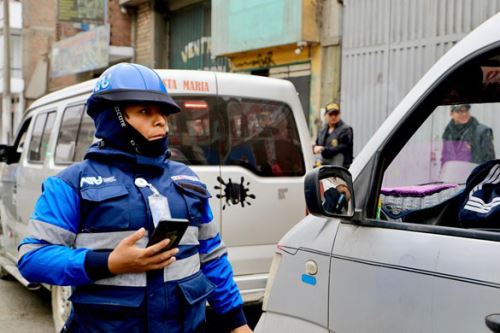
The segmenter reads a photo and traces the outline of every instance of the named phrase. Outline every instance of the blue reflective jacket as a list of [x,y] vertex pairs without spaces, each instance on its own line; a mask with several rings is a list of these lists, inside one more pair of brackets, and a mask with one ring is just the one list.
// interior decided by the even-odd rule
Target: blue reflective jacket
[[[234,281],[225,246],[220,237],[208,203],[209,194],[204,183],[185,165],[160,157],[154,158],[130,154],[95,143],[89,150],[84,161],[71,166],[44,182],[42,195],[37,202],[29,224],[32,233],[19,244],[19,268],[24,277],[32,282],[75,286],[71,298],[73,311],[66,325],[71,332],[203,332],[206,299],[230,329],[245,324],[240,294]],[[176,262],[162,270],[150,271],[146,273],[111,275],[107,269],[107,259],[110,253],[122,239],[144,226],[151,235],[153,223],[147,199],[152,193],[149,187],[138,188],[133,181],[139,177],[144,178],[168,199],[172,217],[190,219],[190,225],[180,243]],[[147,242],[146,236],[136,244],[145,248]]]

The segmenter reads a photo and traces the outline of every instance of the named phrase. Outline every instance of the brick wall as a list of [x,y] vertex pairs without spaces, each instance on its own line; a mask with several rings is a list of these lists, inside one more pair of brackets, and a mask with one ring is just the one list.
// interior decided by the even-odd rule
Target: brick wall
[[116,46],[131,46],[131,17],[126,12],[122,12],[119,5],[119,0],[108,0],[108,19],[111,26],[110,44]]
[[137,9],[137,14],[136,18],[137,22],[136,42],[135,44],[136,62],[150,67],[154,67],[154,47],[153,43],[154,27],[154,12],[150,2],[147,2],[140,5]]
[[[82,31],[79,23],[65,22],[57,22],[57,0],[23,0],[23,77],[27,86],[31,79],[36,66],[39,59],[50,53],[50,45],[56,41],[72,36]],[[126,11],[124,12],[120,9],[119,0],[108,0],[108,22],[111,27],[110,44],[116,46],[131,46],[131,17]],[[95,76],[100,73],[87,72],[75,75],[70,75],[57,78],[51,78],[48,83],[48,91],[53,91],[75,83],[82,82]],[[28,100],[28,104],[32,101]]]
[[[23,29],[22,33],[23,43],[23,78],[25,81],[25,87],[29,84],[36,66],[39,59],[47,56],[51,43],[55,41],[56,21],[56,12],[53,8],[57,8],[57,0],[23,0]],[[27,100],[27,106],[31,101]]]

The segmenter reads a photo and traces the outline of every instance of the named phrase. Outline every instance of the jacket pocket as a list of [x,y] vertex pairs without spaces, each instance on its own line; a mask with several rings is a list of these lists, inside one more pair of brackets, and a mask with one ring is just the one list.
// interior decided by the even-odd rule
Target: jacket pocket
[[77,288],[71,296],[70,299],[73,305],[74,312],[71,319],[70,327],[76,332],[142,332],[144,325],[145,318],[147,318],[143,304],[144,298],[144,290],[129,292],[117,292],[117,290],[104,289],[88,290]]
[[183,332],[202,332],[205,324],[205,318],[206,302],[208,297],[217,286],[210,281],[209,281],[203,273],[200,271],[193,276],[178,282],[178,286],[184,300],[184,323]]
[[124,230],[128,229],[130,223],[129,212],[130,206],[128,189],[123,185],[116,184],[99,187],[88,187],[81,190],[82,201],[81,205],[82,219],[82,231],[109,231]]
[[183,179],[181,180],[173,181],[174,185],[179,193],[182,195],[186,203],[189,213],[190,221],[195,224],[205,223],[211,221],[213,217],[212,212],[208,203],[208,200],[211,196],[204,183],[191,181]]

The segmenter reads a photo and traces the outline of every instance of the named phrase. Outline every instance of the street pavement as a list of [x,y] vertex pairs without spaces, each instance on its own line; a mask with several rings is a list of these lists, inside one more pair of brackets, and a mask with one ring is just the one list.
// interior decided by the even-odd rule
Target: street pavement
[[[52,322],[51,303],[50,293],[43,288],[36,291],[30,291],[10,276],[5,279],[0,279],[0,332],[31,333],[50,333],[54,332],[54,327]],[[250,325],[253,328],[256,324],[260,315],[260,305],[254,305],[244,308]],[[213,312],[208,311],[207,317],[209,321],[209,328],[207,333],[223,333],[217,325]]]
[[30,291],[22,285],[16,280],[11,277],[4,279],[0,279],[0,332],[31,333],[50,333],[54,332],[54,327],[52,322],[51,303],[50,293],[46,290]]

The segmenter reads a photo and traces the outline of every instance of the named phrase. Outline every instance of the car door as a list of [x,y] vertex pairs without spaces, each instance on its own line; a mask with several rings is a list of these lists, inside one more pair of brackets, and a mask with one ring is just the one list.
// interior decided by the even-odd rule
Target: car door
[[217,197],[217,191],[213,188],[219,184],[217,180],[220,176],[220,146],[223,139],[223,134],[222,125],[216,115],[216,100],[215,96],[199,94],[178,94],[173,96],[177,104],[182,108],[181,112],[171,115],[168,120],[169,126],[169,149],[171,153],[171,159],[189,165],[206,185],[212,196],[209,201],[215,221],[220,224],[221,218],[220,210],[221,206]]
[[41,185],[44,179],[51,175],[48,162],[51,158],[51,150],[48,148],[56,118],[56,107],[50,107],[37,113],[34,117],[27,142],[26,152],[21,156],[21,166],[18,171],[16,176],[17,192],[17,212],[19,224],[18,235],[25,235],[28,222],[37,199],[41,193]]
[[[497,260],[500,255],[500,222],[493,220],[486,229],[474,220],[464,221],[462,213],[474,185],[495,186],[499,182],[495,170],[475,184],[468,178],[474,167],[499,157],[500,148],[500,79],[500,50],[498,42],[460,60],[424,90],[421,85],[406,98],[413,101],[406,114],[400,118],[391,130],[389,126],[384,138],[355,180],[357,215],[352,219],[343,220],[338,229],[332,253],[329,302],[329,330],[337,332],[488,332],[485,322],[485,316],[500,312],[500,267]],[[470,121],[474,120],[475,126],[455,120],[454,110],[467,105]],[[447,153],[450,127],[457,132],[453,140],[454,157],[450,159]],[[497,200],[480,204],[481,211],[494,212]],[[421,93],[416,98],[412,93]]]
[[1,193],[0,216],[2,227],[2,246],[5,254],[9,256],[11,260],[15,261],[17,257],[17,247],[19,240],[15,233],[16,225],[19,220],[17,209],[17,188],[16,179],[20,166],[19,160],[24,148],[26,150],[25,143],[30,122],[32,118],[32,113],[31,115],[26,116],[21,125],[13,145],[14,149],[17,153],[18,161],[12,161],[2,167],[1,178],[1,185],[2,189]]
[[218,112],[226,121],[225,128],[226,132],[221,163],[222,167],[221,176],[217,187],[220,191],[222,222],[222,235],[225,242],[230,248],[232,264],[237,275],[261,273],[268,272],[274,245],[305,213],[305,205],[303,199],[303,178],[306,168],[296,120],[290,106],[283,102],[260,99],[229,96],[221,96],[218,102]]

